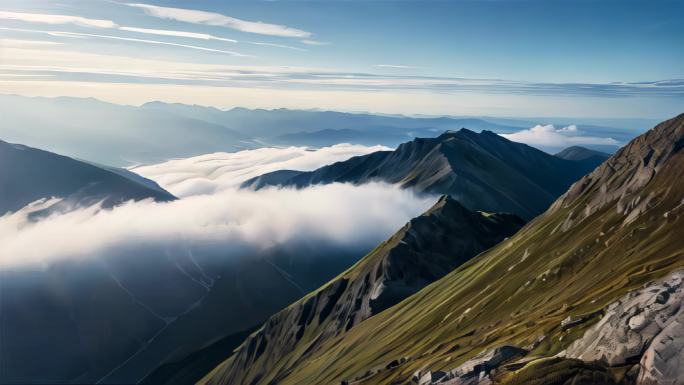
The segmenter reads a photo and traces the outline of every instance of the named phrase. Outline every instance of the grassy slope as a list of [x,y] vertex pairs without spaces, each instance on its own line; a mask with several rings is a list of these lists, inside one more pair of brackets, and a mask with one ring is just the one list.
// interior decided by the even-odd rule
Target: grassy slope
[[[678,183],[684,176],[684,114],[674,120],[663,123],[647,134],[636,139],[591,174],[578,182],[546,212],[514,236],[399,304],[363,322],[342,335],[319,346],[307,361],[299,363],[279,384],[320,384],[337,383],[386,366],[391,360],[408,357],[407,363],[366,378],[363,383],[389,384],[399,380],[408,380],[417,369],[451,369],[484,350],[504,344],[527,346],[542,336],[548,336],[533,352],[539,355],[552,355],[578,336],[577,330],[564,338],[559,323],[568,316],[592,313],[632,289],[684,265],[683,209],[684,184]],[[657,170],[650,179],[650,168]],[[272,368],[262,367],[265,373]]]
[[[516,232],[524,224],[523,220],[511,214],[493,214],[470,211],[448,196],[443,196],[434,206],[421,216],[413,219],[395,234],[352,267],[325,285],[272,317],[259,331],[248,338],[235,356],[220,367],[230,369],[222,372],[213,382],[233,383],[237,381],[250,383],[257,379],[263,382],[277,382],[281,376],[286,375],[290,368],[307,359],[309,349],[345,331],[376,313],[380,312],[447,274],[456,267]],[[266,376],[259,370],[250,370],[261,366],[270,368]],[[376,291],[378,287],[384,288],[381,292]]]

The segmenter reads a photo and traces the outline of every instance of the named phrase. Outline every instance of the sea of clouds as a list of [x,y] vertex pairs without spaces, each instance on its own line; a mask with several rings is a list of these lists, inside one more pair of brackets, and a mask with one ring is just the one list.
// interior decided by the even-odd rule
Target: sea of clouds
[[339,145],[317,150],[303,148],[267,149],[245,151],[232,154],[212,154],[133,169],[141,174],[154,180],[181,198],[171,202],[129,202],[110,210],[102,209],[98,206],[85,207],[33,221],[28,214],[54,202],[38,202],[19,211],[0,218],[0,268],[19,268],[29,266],[47,266],[62,259],[106,257],[124,250],[159,248],[211,248],[226,257],[298,242],[373,246],[385,239],[411,218],[421,214],[435,202],[436,197],[420,196],[392,185],[373,183],[357,186],[346,184],[319,185],[301,189],[283,188],[268,188],[255,191],[236,187],[243,181],[266,172],[284,168],[305,170],[385,148],[344,145]]
[[270,148],[263,148],[230,153],[220,152],[182,159],[178,159],[154,165],[133,168],[132,171],[157,182],[168,191],[179,197],[184,197],[195,195],[211,194],[224,189],[238,187],[242,182],[269,172],[280,170],[287,170],[310,171],[332,163],[346,160],[352,157],[379,151],[387,151],[392,149],[382,146],[368,146],[348,144],[338,144],[314,150],[306,147]]

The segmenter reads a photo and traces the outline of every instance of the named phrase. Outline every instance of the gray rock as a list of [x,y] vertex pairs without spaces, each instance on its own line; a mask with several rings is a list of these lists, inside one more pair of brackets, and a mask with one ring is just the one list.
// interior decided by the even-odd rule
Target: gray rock
[[492,383],[488,373],[499,367],[504,363],[524,356],[528,353],[526,350],[513,346],[502,346],[484,352],[469,360],[457,367],[447,372],[439,371],[435,372],[427,371],[419,371],[414,374],[414,383],[421,385],[487,385]]
[[600,361],[609,366],[620,366],[639,360],[637,385],[666,384],[675,385],[684,384],[684,305],[684,270],[673,273],[661,280],[629,293],[605,309],[605,316],[585,333],[583,337],[572,343],[560,356],[588,361]]

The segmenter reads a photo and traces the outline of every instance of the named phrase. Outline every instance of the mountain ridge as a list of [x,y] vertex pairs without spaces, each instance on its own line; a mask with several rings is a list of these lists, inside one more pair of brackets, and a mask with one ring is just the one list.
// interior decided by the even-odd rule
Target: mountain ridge
[[576,180],[595,167],[597,164],[575,162],[557,158],[527,145],[510,141],[490,131],[475,132],[464,128],[458,131],[447,131],[435,138],[418,138],[400,145],[393,151],[383,151],[356,157],[329,165],[310,172],[296,172],[292,170],[284,170],[265,174],[244,182],[241,187],[259,189],[269,185],[280,186],[290,186],[299,188],[314,184],[325,184],[335,182],[360,184],[376,180],[394,184],[422,193],[449,194],[471,209],[495,212],[512,212],[529,220],[543,211]]
[[100,202],[105,207],[110,207],[128,200],[154,199],[156,201],[165,201],[176,200],[174,196],[157,185],[144,182],[144,178],[125,170],[117,170],[76,160],[72,158],[23,145],[10,143],[0,140],[0,214],[18,210],[30,203],[40,199],[56,197],[63,201],[55,205],[68,206],[89,205]]
[[[266,380],[257,372],[249,372],[255,361],[285,374],[293,363],[306,361],[310,349],[354,327],[365,320],[381,312],[447,274],[454,268],[514,233],[525,223],[513,214],[497,213],[491,214],[471,211],[449,196],[443,196],[422,215],[411,220],[386,241],[346,271],[317,290],[270,318],[261,329],[251,335],[236,351],[236,355],[220,367],[233,369],[222,373],[221,377],[225,383],[241,383]],[[278,374],[269,375],[269,382],[278,382]],[[288,352],[276,358],[268,359],[275,352]],[[260,357],[266,357],[266,362],[260,362]]]

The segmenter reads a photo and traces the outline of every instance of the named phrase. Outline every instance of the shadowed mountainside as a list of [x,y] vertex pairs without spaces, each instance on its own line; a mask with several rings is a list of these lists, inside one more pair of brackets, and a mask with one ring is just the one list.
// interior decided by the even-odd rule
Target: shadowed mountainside
[[128,200],[140,200],[149,198],[159,201],[167,201],[175,199],[171,194],[162,189],[155,183],[125,170],[101,167],[49,152],[21,145],[0,141],[0,215],[10,211],[15,211],[38,199],[55,197],[64,198],[60,205],[90,205],[102,201],[103,207],[110,207]]

